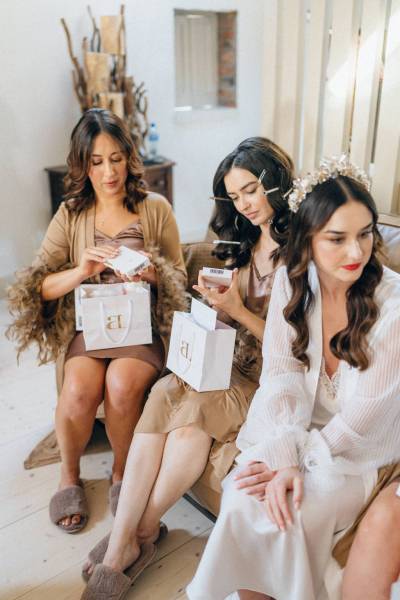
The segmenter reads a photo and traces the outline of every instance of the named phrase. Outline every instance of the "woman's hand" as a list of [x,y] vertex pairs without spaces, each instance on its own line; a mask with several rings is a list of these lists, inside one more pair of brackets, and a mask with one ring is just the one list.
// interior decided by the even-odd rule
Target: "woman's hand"
[[[135,282],[144,281],[157,288],[157,272],[155,266],[151,263],[148,267],[140,271],[132,276],[128,276],[124,275],[118,271],[115,271],[118,276],[124,281],[129,282]],[[145,256],[150,259],[152,257],[150,253],[143,251],[137,251]]]
[[265,504],[268,515],[271,521],[279,527],[281,531],[285,530],[287,525],[293,524],[293,519],[288,506],[287,495],[287,491],[293,491],[293,501],[295,509],[299,510],[303,495],[303,475],[297,467],[289,467],[278,471],[267,487],[265,498]]
[[228,314],[231,318],[237,321],[240,321],[240,314],[244,307],[244,305],[239,292],[238,281],[238,272],[235,268],[232,275],[232,282],[228,288],[221,286],[216,289],[211,289],[206,287],[203,277],[199,273],[198,281],[198,285],[193,285],[193,288],[205,298],[209,305],[218,310],[221,310]]
[[83,280],[98,274],[106,269],[106,265],[104,264],[104,260],[117,257],[120,251],[119,248],[111,244],[105,244],[105,245],[90,247],[85,249],[82,255],[78,266],[78,270]]
[[269,469],[265,463],[257,461],[250,461],[247,466],[236,475],[234,479],[239,482],[236,487],[239,489],[246,489],[246,493],[254,496],[259,500],[264,500],[267,484],[272,480],[276,473],[276,472]]

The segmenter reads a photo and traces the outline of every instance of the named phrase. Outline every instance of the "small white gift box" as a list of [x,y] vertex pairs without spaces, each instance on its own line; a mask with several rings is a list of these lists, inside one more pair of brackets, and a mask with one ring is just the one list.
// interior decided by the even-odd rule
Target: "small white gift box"
[[236,330],[228,325],[216,319],[217,312],[192,298],[191,313],[180,312],[176,311],[174,315],[167,362],[167,367],[173,372],[199,392],[228,389],[230,386],[230,382],[234,349],[235,344]]
[[86,350],[92,350],[152,343],[150,285],[141,283],[125,283],[121,284],[81,284],[75,291],[76,330],[83,330]]

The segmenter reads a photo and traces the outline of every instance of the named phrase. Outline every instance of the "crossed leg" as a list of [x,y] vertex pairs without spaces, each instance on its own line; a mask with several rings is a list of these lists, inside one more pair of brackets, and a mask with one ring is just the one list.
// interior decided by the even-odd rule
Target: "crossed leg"
[[[212,441],[211,437],[195,425],[191,425],[174,430],[167,434],[138,433],[134,435],[127,461],[116,515],[107,551],[102,563],[116,570],[123,570],[137,559],[140,552],[140,544],[146,541],[153,541],[158,537],[159,521],[162,516],[195,482],[200,476],[206,465]],[[87,562],[85,567],[90,573],[95,566]]]

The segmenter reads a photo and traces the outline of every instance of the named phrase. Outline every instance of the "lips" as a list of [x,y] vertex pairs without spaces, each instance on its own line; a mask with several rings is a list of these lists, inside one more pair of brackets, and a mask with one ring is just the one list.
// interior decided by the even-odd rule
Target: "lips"
[[105,181],[105,185],[112,186],[117,184],[118,182],[118,180],[112,180],[114,181],[106,182]]
[[358,263],[356,263],[343,266],[344,269],[351,271],[357,270],[361,265],[362,263],[360,262]]
[[257,216],[258,212],[258,211],[250,213],[249,213],[245,215],[246,218],[250,220],[254,219]]

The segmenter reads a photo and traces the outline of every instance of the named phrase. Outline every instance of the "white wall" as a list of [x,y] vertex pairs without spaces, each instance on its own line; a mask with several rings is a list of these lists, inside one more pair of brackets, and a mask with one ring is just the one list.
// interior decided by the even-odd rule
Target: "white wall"
[[[175,211],[183,240],[198,240],[204,236],[213,204],[207,199],[211,192],[212,176],[219,161],[242,139],[260,132],[264,0],[146,0],[127,0],[126,5],[128,71],[138,82],[145,81],[150,104],[149,117],[157,122],[160,135],[160,153],[177,162],[174,172],[174,193]],[[72,88],[71,77],[72,66],[68,55],[65,36],[60,24],[60,18],[65,16],[73,38],[75,52],[79,57],[82,37],[91,34],[91,25],[86,10],[87,0],[2,0],[2,16],[0,22],[0,143],[1,208],[0,231],[0,291],[16,269],[30,263],[50,220],[50,198],[47,175],[43,168],[65,163],[70,131],[81,114]],[[212,10],[238,10],[238,108],[178,113],[174,113],[174,65],[173,8]],[[95,16],[118,13],[120,4],[117,0],[97,0],[91,3]]]

